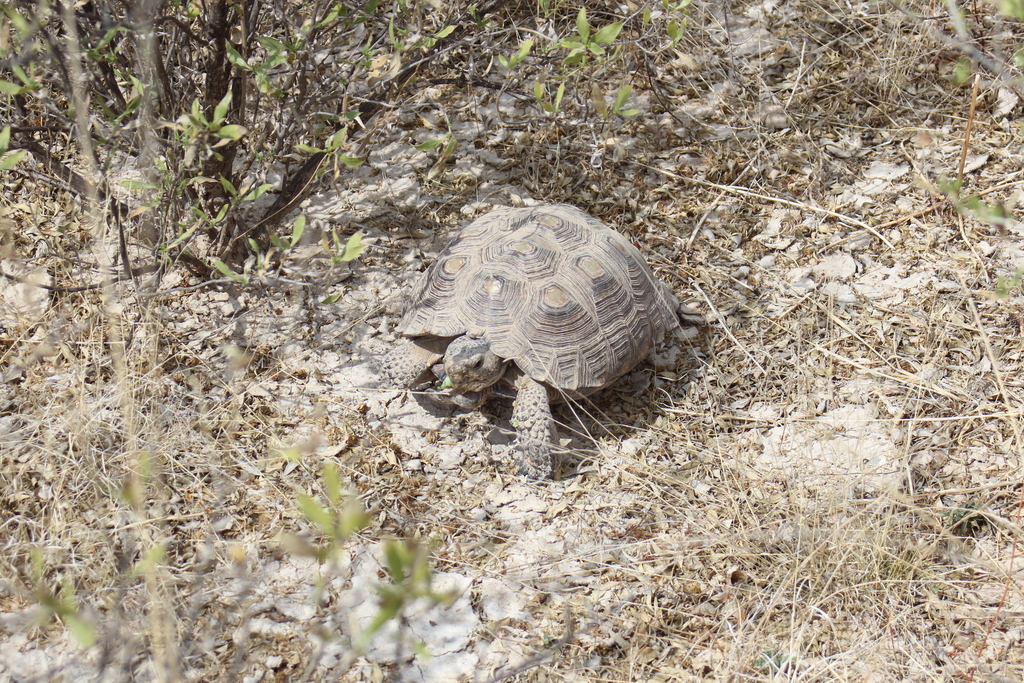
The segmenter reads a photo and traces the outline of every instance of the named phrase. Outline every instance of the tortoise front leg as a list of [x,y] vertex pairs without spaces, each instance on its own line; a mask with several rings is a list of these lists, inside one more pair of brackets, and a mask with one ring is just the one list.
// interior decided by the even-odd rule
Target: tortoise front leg
[[519,474],[533,479],[547,479],[552,477],[560,464],[557,460],[557,454],[553,451],[551,439],[552,419],[548,393],[545,386],[525,375],[516,382],[517,392],[514,403],[512,421],[517,430],[518,439],[517,443],[521,456]]
[[380,365],[384,379],[390,388],[413,388],[431,379],[429,373],[431,366],[442,358],[450,338],[422,337],[402,342],[382,359]]

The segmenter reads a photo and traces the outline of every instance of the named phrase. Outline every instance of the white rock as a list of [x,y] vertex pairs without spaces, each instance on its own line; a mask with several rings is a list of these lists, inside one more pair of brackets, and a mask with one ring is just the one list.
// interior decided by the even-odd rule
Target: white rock
[[878,493],[900,484],[903,475],[899,462],[899,451],[871,405],[846,405],[816,418],[793,421],[769,430],[763,443],[765,461],[773,470],[791,479],[794,485],[806,487],[818,493],[833,492],[842,497],[852,497],[865,493]]

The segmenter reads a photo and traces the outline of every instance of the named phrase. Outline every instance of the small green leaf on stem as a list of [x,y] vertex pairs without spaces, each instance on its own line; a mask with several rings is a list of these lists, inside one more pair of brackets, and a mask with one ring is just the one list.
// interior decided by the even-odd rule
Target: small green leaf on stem
[[362,242],[362,237],[360,232],[355,232],[347,241],[344,251],[339,260],[347,262],[353,260],[363,253],[365,246]]
[[18,150],[10,153],[0,159],[0,170],[9,170],[15,167],[20,160],[25,157],[28,151],[22,150]]
[[230,41],[226,41],[227,59],[235,66],[247,72],[252,72],[253,69],[232,45]]
[[291,242],[291,246],[294,247],[300,240],[304,232],[306,224],[306,217],[304,214],[300,214],[293,223]]
[[322,534],[329,537],[333,537],[335,530],[334,520],[329,511],[311,496],[299,493],[296,497],[296,502],[300,511],[306,519],[316,526]]
[[585,8],[581,7],[577,16],[576,24],[578,32],[583,42],[587,42],[590,34],[590,27],[588,22]]
[[216,135],[230,141],[237,140],[241,138],[247,133],[247,129],[242,126],[234,124],[226,125],[216,131]]
[[965,83],[970,78],[971,72],[971,61],[965,57],[960,57],[953,69],[953,79],[956,84],[960,85]]
[[615,22],[604,27],[597,32],[593,38],[593,42],[603,45],[613,42],[621,32],[623,25],[621,22]]
[[216,125],[220,125],[224,120],[231,103],[232,97],[232,92],[229,90],[216,106],[214,111],[213,122]]
[[999,4],[999,12],[1007,16],[1017,19],[1024,19],[1024,0],[1001,0]]
[[673,18],[668,24],[666,28],[666,32],[671,41],[673,46],[674,46],[681,40],[683,31],[679,24]]

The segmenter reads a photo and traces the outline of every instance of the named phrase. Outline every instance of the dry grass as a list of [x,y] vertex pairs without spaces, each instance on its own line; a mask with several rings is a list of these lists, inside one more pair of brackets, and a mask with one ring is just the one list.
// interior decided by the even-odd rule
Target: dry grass
[[[542,116],[530,106],[533,71],[509,76],[509,92],[526,96],[483,132],[467,126],[495,112],[496,93],[438,85],[419,106],[396,111],[377,133],[381,156],[342,176],[307,207],[313,230],[362,228],[369,250],[352,266],[332,266],[314,244],[285,256],[283,268],[243,288],[192,289],[189,274],[173,273],[158,296],[139,295],[126,284],[39,299],[8,284],[0,304],[0,681],[99,680],[416,680],[438,675],[399,640],[420,627],[411,615],[384,646],[357,653],[352,622],[376,604],[368,586],[384,577],[378,549],[386,538],[412,539],[429,552],[439,584],[462,594],[435,622],[467,626],[467,639],[434,659],[478,680],[655,681],[1006,681],[1024,678],[1024,595],[1020,570],[1022,299],[1017,285],[1001,298],[992,292],[1024,264],[1016,218],[993,224],[955,211],[936,186],[956,171],[971,91],[950,81],[957,56],[951,24],[929,19],[939,8],[805,3],[693,7],[683,42],[667,46],[664,21],[622,32],[623,55],[593,73],[611,92],[631,73],[640,115],[603,121],[575,88],[559,116]],[[372,362],[391,342],[402,287],[469,211],[522,198],[575,203],[634,235],[660,275],[709,319],[701,336],[673,340],[652,366],[584,404],[559,409],[575,467],[564,481],[532,485],[508,476],[501,437],[490,433],[508,409],[439,416],[374,385]],[[989,14],[973,23],[987,60],[964,188],[1015,213],[1021,201],[1019,105],[1000,114],[1016,71],[992,67],[1024,40],[1018,25]],[[59,284],[82,247],[105,253],[79,200],[15,171],[3,173],[4,268],[39,268]],[[330,500],[322,474],[330,463],[369,513],[368,525],[319,562],[303,554],[330,541],[300,510],[299,494]],[[445,117],[459,138],[459,160],[429,177],[435,158],[412,149]],[[565,7],[550,19],[561,35],[572,26],[576,8]],[[592,2],[594,25],[620,10]]]

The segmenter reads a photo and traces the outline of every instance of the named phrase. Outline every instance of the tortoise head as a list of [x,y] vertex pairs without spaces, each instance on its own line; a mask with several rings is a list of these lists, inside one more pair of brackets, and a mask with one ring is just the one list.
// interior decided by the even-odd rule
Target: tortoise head
[[454,339],[448,346],[444,358],[444,366],[447,379],[455,390],[461,393],[482,391],[492,386],[502,377],[508,363],[493,352],[488,341],[482,338],[472,338],[467,334]]

